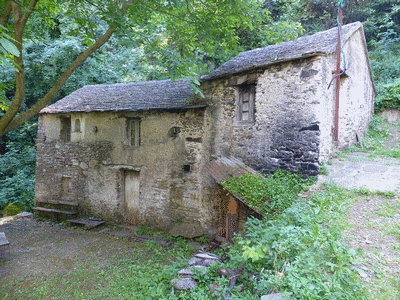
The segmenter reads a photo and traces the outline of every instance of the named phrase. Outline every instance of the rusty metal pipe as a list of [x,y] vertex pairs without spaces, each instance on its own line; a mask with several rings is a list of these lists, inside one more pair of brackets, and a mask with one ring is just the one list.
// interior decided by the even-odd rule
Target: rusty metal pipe
[[338,142],[339,130],[339,115],[340,85],[340,77],[341,69],[340,71],[341,47],[340,26],[342,23],[342,9],[340,6],[339,10],[339,14],[338,19],[339,19],[338,30],[338,36],[337,53],[337,57],[336,74],[335,72],[336,80],[336,87],[335,106],[334,135],[334,141]]

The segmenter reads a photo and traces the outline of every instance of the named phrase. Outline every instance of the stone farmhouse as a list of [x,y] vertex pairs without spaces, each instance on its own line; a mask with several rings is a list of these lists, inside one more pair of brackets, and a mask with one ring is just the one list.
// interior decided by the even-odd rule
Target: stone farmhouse
[[[358,22],[342,27],[342,39],[346,68],[340,80],[340,95],[338,141],[334,141],[335,83],[328,89],[336,68],[337,28],[281,44],[243,52],[208,75],[201,77],[201,88],[204,98],[194,93],[185,79],[174,81],[167,80],[133,83],[86,86],[40,111],[37,147],[36,206],[38,211],[50,204],[76,207],[80,216],[96,216],[110,222],[147,225],[174,231],[184,228],[184,236],[213,235],[221,228],[219,203],[227,192],[221,192],[214,170],[233,175],[238,169],[245,170],[246,165],[261,173],[267,173],[279,168],[311,175],[318,174],[319,165],[338,149],[349,146],[362,139],[372,117],[375,92],[362,24]],[[237,217],[233,222],[242,222],[245,216]]]

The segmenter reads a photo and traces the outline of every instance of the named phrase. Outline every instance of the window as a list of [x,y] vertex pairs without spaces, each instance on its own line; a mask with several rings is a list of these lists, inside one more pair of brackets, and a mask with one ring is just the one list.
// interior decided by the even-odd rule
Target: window
[[253,122],[254,120],[254,108],[255,90],[255,86],[253,85],[244,85],[239,87],[239,121],[244,122]]
[[76,119],[75,121],[74,128],[74,132],[81,132],[81,126],[80,119]]
[[69,117],[61,117],[60,122],[61,122],[60,131],[60,139],[63,141],[69,142],[71,139],[71,118]]
[[140,145],[140,119],[133,118],[131,119],[127,119],[127,137],[128,145],[133,145],[131,146],[139,147]]

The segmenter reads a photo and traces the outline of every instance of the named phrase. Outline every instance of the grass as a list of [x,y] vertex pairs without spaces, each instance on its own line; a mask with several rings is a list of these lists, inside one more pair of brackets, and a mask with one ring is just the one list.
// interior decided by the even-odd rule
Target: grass
[[362,152],[369,153],[369,159],[373,159],[377,157],[381,157],[385,158],[392,157],[400,160],[400,142],[395,149],[388,149],[386,144],[388,140],[392,137],[391,131],[396,130],[400,133],[400,123],[394,122],[390,123],[383,119],[378,115],[374,115],[368,131],[365,136],[363,140],[361,145],[357,143],[354,146],[348,147],[336,154],[336,158],[340,160],[347,158],[349,153],[356,152]]
[[66,271],[47,274],[38,274],[32,278],[16,278],[0,288],[1,299],[106,299],[154,299],[170,293],[171,289],[169,282],[184,264],[183,258],[189,256],[195,249],[186,242],[181,240],[178,244],[168,249],[163,248],[160,244],[152,241],[147,241],[143,244],[139,243],[133,244],[129,251],[125,251],[114,256],[110,260],[106,265],[94,255],[81,261],[73,261],[73,267]]
[[325,176],[329,175],[329,173],[328,169],[325,165],[321,165],[319,169],[319,174],[322,175],[327,175]]
[[[347,235],[349,239],[353,239],[357,238],[357,231],[363,232],[370,240],[373,239],[372,244],[364,245],[362,241],[358,244],[361,250],[358,259],[362,265],[367,266],[371,271],[366,286],[370,294],[370,299],[400,299],[399,279],[397,269],[397,265],[400,259],[399,253],[400,247],[400,221],[398,218],[398,213],[400,206],[399,200],[391,193],[378,191],[373,193],[366,189],[359,189],[350,191],[355,194],[358,199],[359,204],[365,203],[365,208],[356,207],[361,214],[367,217],[354,220],[353,226],[347,229]],[[368,202],[363,201],[368,198]],[[394,241],[391,237],[395,237]]]
[[400,203],[396,201],[394,203],[391,201],[387,201],[380,204],[379,209],[377,212],[377,214],[381,216],[386,217],[394,218],[398,213],[400,207]]

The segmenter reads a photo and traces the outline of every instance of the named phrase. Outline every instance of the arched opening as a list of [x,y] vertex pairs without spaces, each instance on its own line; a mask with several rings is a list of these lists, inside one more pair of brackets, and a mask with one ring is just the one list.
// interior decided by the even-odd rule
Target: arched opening
[[75,121],[75,125],[74,132],[81,132],[81,128],[80,119],[76,119]]

